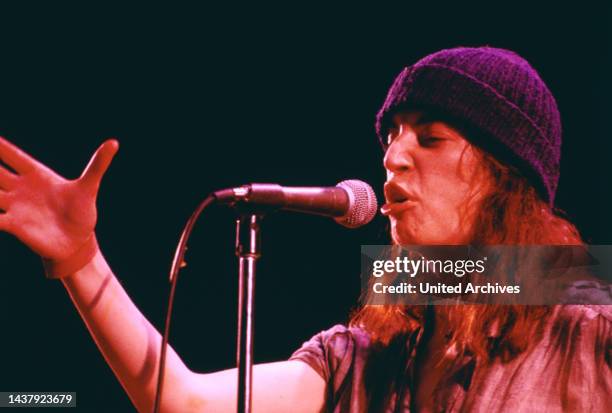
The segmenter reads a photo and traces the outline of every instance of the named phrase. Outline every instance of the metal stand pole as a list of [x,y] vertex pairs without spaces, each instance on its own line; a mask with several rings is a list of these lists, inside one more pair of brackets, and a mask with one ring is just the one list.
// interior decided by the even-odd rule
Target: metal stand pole
[[256,261],[261,256],[260,245],[260,226],[261,216],[254,214],[244,214],[236,222],[236,254],[239,259],[239,280],[237,354],[238,380],[238,386],[237,409],[238,413],[251,413],[252,387],[253,345],[254,300]]

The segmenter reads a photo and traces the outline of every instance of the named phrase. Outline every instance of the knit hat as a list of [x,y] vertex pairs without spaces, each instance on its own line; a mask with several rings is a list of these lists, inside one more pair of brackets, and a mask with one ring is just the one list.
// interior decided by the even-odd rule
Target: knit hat
[[556,102],[549,89],[528,62],[512,51],[488,47],[473,48],[458,48],[443,50],[430,55],[403,70],[396,78],[376,119],[376,132],[384,144],[394,114],[401,110],[411,109],[434,110],[460,122],[476,133],[466,137],[504,163],[515,166],[534,186],[543,197],[552,207],[558,182],[561,140],[561,122]]

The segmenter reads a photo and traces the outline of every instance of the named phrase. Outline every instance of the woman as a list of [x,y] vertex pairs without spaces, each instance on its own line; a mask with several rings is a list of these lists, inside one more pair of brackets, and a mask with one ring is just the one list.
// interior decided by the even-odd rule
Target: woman
[[[254,408],[256,412],[383,411],[603,411],[612,404],[611,341],[611,315],[606,306],[524,307],[469,306],[443,307],[366,306],[354,315],[349,327],[336,326],[313,337],[287,361],[254,366]],[[377,118],[377,132],[387,147],[384,159],[387,176],[383,214],[389,216],[394,244],[581,244],[580,236],[572,225],[552,212],[558,178],[561,130],[556,104],[547,87],[527,62],[512,52],[491,48],[456,48],[432,54],[399,73]],[[149,412],[153,404],[160,338],[122,289],[95,243],[96,195],[100,182],[119,146],[112,140],[101,146],[79,180],[68,182],[6,141],[0,140],[0,159],[14,171],[0,167],[0,229],[11,233],[44,258],[48,276],[61,279],[104,356],[139,411]],[[205,374],[192,373],[173,351],[169,352],[162,412],[234,411],[236,370]]]

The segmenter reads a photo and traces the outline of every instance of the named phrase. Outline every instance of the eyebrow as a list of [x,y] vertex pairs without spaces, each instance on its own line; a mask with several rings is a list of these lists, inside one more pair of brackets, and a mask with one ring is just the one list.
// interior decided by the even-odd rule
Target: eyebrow
[[[433,115],[435,114],[429,113],[423,113],[417,119],[415,126],[421,126],[425,124],[433,123],[438,122],[445,122],[438,116]],[[393,124],[397,126],[397,124],[394,120]]]
[[444,122],[441,118],[430,113],[425,113],[419,117],[416,123],[418,126],[431,123],[440,122]]

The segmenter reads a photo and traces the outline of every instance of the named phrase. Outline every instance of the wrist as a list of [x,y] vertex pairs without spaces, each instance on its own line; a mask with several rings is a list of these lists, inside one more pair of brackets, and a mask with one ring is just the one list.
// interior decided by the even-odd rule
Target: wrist
[[92,261],[99,249],[96,237],[94,233],[92,233],[82,246],[70,256],[61,260],[43,259],[43,264],[45,271],[46,277],[50,279],[57,279],[70,276],[84,267]]

